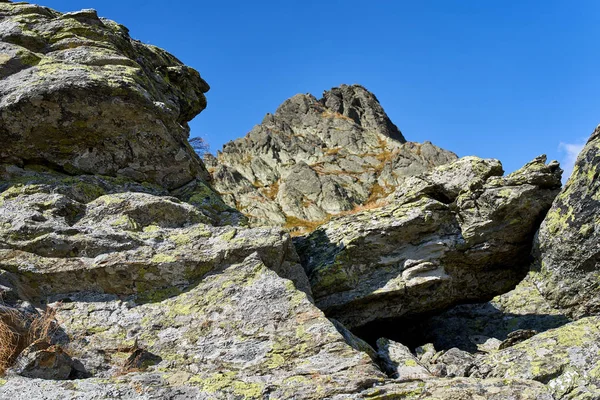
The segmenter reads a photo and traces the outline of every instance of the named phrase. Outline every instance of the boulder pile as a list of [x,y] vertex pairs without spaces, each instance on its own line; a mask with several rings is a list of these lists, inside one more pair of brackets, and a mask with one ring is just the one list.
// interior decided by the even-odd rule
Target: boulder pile
[[18,400],[53,399],[505,399],[600,399],[600,236],[598,232],[600,128],[591,135],[567,184],[561,188],[561,166],[542,155],[506,176],[499,160],[457,156],[432,144],[408,142],[371,93],[359,85],[343,85],[325,92],[322,99],[300,94],[289,99],[244,138],[228,143],[217,156],[200,159],[188,143],[188,122],[206,107],[207,86],[200,74],[165,51],[130,38],[126,28],[89,10],[63,14],[45,7],[0,0],[0,248],[0,398]]

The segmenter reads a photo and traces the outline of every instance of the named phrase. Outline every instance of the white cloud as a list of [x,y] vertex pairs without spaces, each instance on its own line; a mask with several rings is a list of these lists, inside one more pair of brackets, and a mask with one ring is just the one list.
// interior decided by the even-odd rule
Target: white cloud
[[559,152],[563,153],[563,157],[561,161],[561,166],[564,171],[563,176],[563,182],[566,182],[572,173],[577,157],[582,150],[585,145],[585,142],[577,143],[567,143],[561,142],[559,145]]

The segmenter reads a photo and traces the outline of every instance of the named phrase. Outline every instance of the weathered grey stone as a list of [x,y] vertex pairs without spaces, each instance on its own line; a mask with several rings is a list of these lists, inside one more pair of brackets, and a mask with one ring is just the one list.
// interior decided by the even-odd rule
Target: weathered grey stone
[[543,384],[534,381],[514,379],[489,379],[455,378],[453,379],[430,379],[423,381],[418,381],[399,383],[389,383],[369,389],[354,397],[341,395],[333,398],[336,400],[351,399],[368,399],[377,400],[400,399],[416,399],[447,400],[451,399],[472,400],[553,400],[552,396]]
[[62,14],[48,8],[24,3],[4,3],[0,4],[0,78],[0,138],[2,142],[0,162],[23,166],[33,163],[50,165],[68,172],[126,176],[140,182],[148,181],[172,189],[198,178],[205,180],[209,177],[202,163],[187,142],[189,129],[186,123],[206,107],[205,93],[210,88],[199,74],[165,51],[130,38],[126,29],[113,21],[99,18],[94,10],[67,14]]
[[[351,328],[363,325],[371,321],[411,315],[443,309],[459,302],[487,300],[512,288],[525,276],[534,233],[559,189],[561,171],[555,163],[545,164],[545,157],[540,157],[506,177],[490,176],[500,172],[497,161],[469,158],[441,167],[437,172],[406,180],[411,185],[400,187],[388,206],[334,219],[311,234],[296,241],[297,248],[309,277],[317,305],[329,315]],[[438,178],[444,173],[456,178],[446,182]]]
[[475,357],[469,353],[457,348],[452,348],[446,351],[443,351],[435,355],[430,362],[432,366],[439,366],[440,374],[436,376],[458,377],[465,377],[469,376],[469,373],[475,364]]
[[506,339],[499,344],[498,349],[501,350],[507,348],[532,337],[539,333],[538,331],[530,329],[519,329],[508,334]]
[[34,343],[23,351],[16,360],[14,364],[7,372],[8,375],[15,374],[29,378],[36,378],[50,380],[66,380],[71,377],[74,366],[74,362],[70,356],[58,345],[53,346],[48,343],[42,342],[40,343]]
[[408,348],[400,343],[385,338],[381,338],[377,341],[378,353],[383,370],[392,378],[402,381],[406,381],[431,378],[432,376],[425,366],[421,365],[417,358],[412,354]]
[[306,294],[296,289],[292,281],[282,278],[267,267],[256,252],[238,264],[224,265],[194,286],[188,288],[175,297],[162,300],[160,296],[150,300],[140,295],[123,298],[113,295],[100,295],[89,293],[71,294],[69,303],[63,303],[57,314],[68,339],[68,348],[96,379],[103,378],[115,383],[114,374],[121,371],[139,347],[154,356],[153,362],[144,365],[146,374],[156,374],[174,388],[179,386],[196,388],[201,398],[226,398],[233,397],[260,398],[267,394],[272,397],[318,399],[340,393],[354,393],[384,379],[366,353],[352,349],[334,327],[310,301]]
[[471,376],[482,377],[497,377],[507,379],[525,379],[534,380],[545,383],[556,399],[575,399],[598,398],[600,394],[600,317],[587,317],[561,327],[538,334],[529,339],[502,350],[490,354],[478,360],[475,367],[471,371]]
[[365,204],[371,205],[386,196],[407,177],[424,172],[436,166],[455,160],[456,156],[427,142],[421,144],[406,142],[397,127],[389,120],[375,96],[359,85],[344,85],[323,93],[323,99],[318,100],[310,95],[297,95],[285,101],[273,115],[267,114],[263,121],[244,137],[226,144],[215,160],[209,160],[215,187],[228,203],[242,211],[256,225],[284,225],[290,230],[300,232],[310,230],[333,215],[350,211]]
[[597,127],[577,159],[572,175],[553,204],[540,229],[536,245],[537,263],[537,274],[533,276],[535,283],[544,296],[555,305],[565,310],[568,315],[575,318],[600,313],[600,282],[597,277],[600,270],[600,248],[598,244],[600,240],[599,222],[600,192],[600,181],[598,177],[600,161],[600,127]]
[[458,305],[443,313],[417,322],[412,335],[426,341],[431,341],[439,350],[446,350],[455,347],[472,353],[498,350],[500,346],[513,332],[521,330],[533,330],[540,332],[559,327],[571,321],[561,311],[550,306],[531,281],[531,273],[526,278],[522,281],[510,292],[500,295],[485,303],[469,304]]
[[189,204],[181,203],[172,198],[140,193],[111,194],[101,196],[87,204],[82,204],[64,195],[45,192],[33,184],[20,187],[15,186],[1,194],[0,220],[4,229],[0,229],[0,268],[13,274],[32,299],[40,299],[47,295],[87,290],[125,295],[188,285],[196,281],[219,265],[237,262],[257,251],[269,266],[283,275],[294,279],[300,289],[310,293],[306,277],[300,265],[289,236],[278,229],[263,229],[251,230],[232,227],[214,227],[203,222],[203,215]]

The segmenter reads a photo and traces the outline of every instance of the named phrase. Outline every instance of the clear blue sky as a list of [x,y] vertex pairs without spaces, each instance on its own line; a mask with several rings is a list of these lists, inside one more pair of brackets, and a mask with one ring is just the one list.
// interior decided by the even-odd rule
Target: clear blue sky
[[38,0],[40,4],[64,11],[95,7],[100,14],[126,25],[134,38],[166,49],[199,71],[211,86],[207,109],[191,123],[193,136],[204,136],[215,153],[225,142],[244,135],[285,99],[297,93],[312,93],[319,98],[323,90],[342,84],[360,83],[375,93],[390,117],[410,141],[429,141],[462,155],[499,158],[509,173],[541,153],[563,161],[569,152],[559,143],[576,144],[585,140],[600,121],[600,1],[592,0],[433,0],[411,1],[389,0],[220,1],[94,0]]

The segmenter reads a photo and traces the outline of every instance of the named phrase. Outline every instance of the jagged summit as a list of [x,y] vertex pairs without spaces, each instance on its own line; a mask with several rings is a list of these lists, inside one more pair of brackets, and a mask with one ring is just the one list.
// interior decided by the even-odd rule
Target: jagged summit
[[372,204],[389,194],[408,176],[424,172],[433,167],[455,160],[457,156],[428,142],[422,144],[407,142],[399,129],[389,118],[375,96],[361,85],[342,85],[325,92],[320,100],[310,94],[298,94],[284,101],[273,114],[267,114],[260,125],[255,126],[245,137],[227,143],[215,159],[211,157],[205,160],[210,168],[215,186],[229,203],[241,210],[256,224],[309,227],[334,215],[352,210],[357,207]]
[[[375,95],[362,86],[357,84],[351,85],[343,84],[328,91],[323,91],[323,97],[318,100],[310,94],[299,94],[283,102],[274,115],[284,118],[293,118],[294,114],[313,111],[337,115],[351,119],[357,125],[367,130],[372,130],[403,143],[407,141],[398,128],[388,117]],[[300,104],[305,104],[306,108],[299,107]]]

